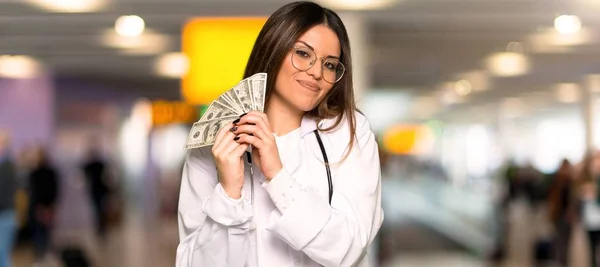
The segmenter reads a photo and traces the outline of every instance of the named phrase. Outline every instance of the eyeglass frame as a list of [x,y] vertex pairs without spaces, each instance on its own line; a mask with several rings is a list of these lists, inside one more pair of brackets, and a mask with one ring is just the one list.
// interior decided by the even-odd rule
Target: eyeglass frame
[[[334,59],[338,60],[338,63],[343,67],[343,71],[339,78],[334,82],[330,82],[328,81],[323,77],[323,80],[327,82],[327,83],[334,84],[340,81],[344,75],[346,71],[345,65],[343,64],[339,58],[335,58],[335,57],[328,58],[318,57],[316,53],[312,47],[305,46],[305,48],[306,48],[312,51],[316,58],[307,69],[303,70],[295,66],[293,58],[296,51],[301,48],[304,48],[304,47],[297,46],[293,46],[293,49],[292,54],[290,57],[291,62],[293,67],[296,69],[300,71],[307,71],[309,70],[316,64],[317,60],[321,60],[321,73],[325,72],[324,71],[324,65],[327,59]],[[324,75],[322,73],[321,76],[323,76]]]

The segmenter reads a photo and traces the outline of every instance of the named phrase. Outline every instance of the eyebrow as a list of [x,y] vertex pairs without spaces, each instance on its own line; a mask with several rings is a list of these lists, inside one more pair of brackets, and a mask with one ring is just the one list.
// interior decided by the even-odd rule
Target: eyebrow
[[[309,48],[314,51],[315,50],[312,46],[307,43],[303,41],[299,41],[297,42],[301,43]],[[327,55],[329,56],[324,57],[327,58],[332,58],[340,60],[341,59],[337,56]]]

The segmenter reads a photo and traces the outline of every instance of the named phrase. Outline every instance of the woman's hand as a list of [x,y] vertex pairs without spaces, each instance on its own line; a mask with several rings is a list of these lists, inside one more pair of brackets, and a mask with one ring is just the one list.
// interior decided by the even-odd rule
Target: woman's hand
[[244,144],[251,144],[258,152],[258,157],[254,158],[255,162],[261,169],[268,182],[282,169],[282,164],[280,159],[277,145],[272,131],[269,124],[266,114],[256,111],[251,111],[239,119],[239,121],[234,121],[233,133],[237,136],[235,140],[237,143]]
[[238,142],[234,141],[235,135],[231,130],[234,125],[230,123],[221,128],[216,137],[215,142],[212,148],[212,152],[218,172],[218,179],[228,196],[235,199],[240,199],[242,190],[244,183],[244,164],[242,156],[248,147],[248,144]]

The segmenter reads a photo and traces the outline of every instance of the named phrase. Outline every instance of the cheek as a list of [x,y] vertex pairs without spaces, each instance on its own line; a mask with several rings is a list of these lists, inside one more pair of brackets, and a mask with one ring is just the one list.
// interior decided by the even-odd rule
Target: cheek
[[283,87],[289,87],[294,78],[298,73],[298,72],[289,62],[285,62],[281,67],[280,71],[278,72],[277,79],[277,84],[282,86]]
[[321,93],[322,95],[320,97],[319,101],[322,101],[325,97],[325,96],[329,94],[333,87],[333,85],[326,83],[324,84],[322,84],[321,87],[323,89]]

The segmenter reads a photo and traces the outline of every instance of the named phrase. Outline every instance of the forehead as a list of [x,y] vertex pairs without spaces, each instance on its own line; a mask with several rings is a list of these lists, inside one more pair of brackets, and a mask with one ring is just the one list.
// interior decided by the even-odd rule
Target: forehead
[[339,57],[341,52],[340,44],[339,39],[335,33],[332,29],[325,25],[316,25],[310,29],[298,38],[298,41],[304,42],[313,47],[315,51],[322,56],[334,56]]

